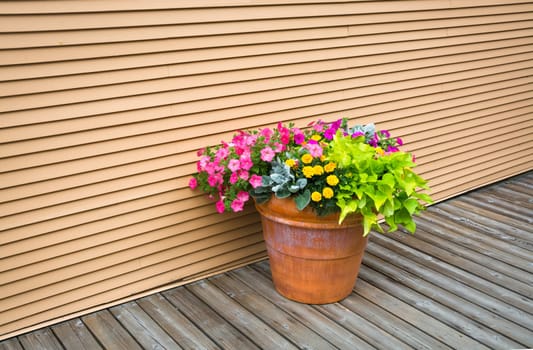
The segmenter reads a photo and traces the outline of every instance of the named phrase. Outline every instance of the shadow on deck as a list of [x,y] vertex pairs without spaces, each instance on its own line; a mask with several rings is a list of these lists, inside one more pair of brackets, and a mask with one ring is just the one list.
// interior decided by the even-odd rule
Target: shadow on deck
[[394,349],[510,349],[533,348],[533,171],[496,184],[471,192],[432,206],[417,219],[418,230],[415,236],[400,232],[385,235],[373,234],[368,245],[358,281],[353,293],[340,303],[317,306],[304,305],[286,300],[275,292],[270,277],[268,260],[180,287],[12,338],[0,342],[0,349],[140,349],[144,348],[189,349]]

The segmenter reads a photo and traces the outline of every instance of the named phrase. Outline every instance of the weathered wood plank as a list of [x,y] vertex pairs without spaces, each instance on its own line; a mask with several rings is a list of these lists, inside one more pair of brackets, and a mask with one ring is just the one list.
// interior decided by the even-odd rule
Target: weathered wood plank
[[[357,335],[350,332],[345,328],[325,316],[317,310],[306,305],[289,300],[283,297],[275,291],[270,278],[270,273],[267,262],[263,261],[252,266],[235,270],[229,273],[234,276],[263,296],[272,303],[300,321],[315,332],[340,349],[376,349],[363,340]],[[261,272],[266,271],[266,275]]]
[[[417,226],[428,234],[438,236],[438,237],[467,249],[462,251],[462,253],[466,252],[471,257],[482,264],[488,259],[494,259],[495,263],[491,265],[491,268],[529,286],[533,283],[531,276],[524,272],[529,270],[524,270],[527,266],[526,262],[522,260],[513,258],[512,254],[507,254],[486,243],[471,238],[466,229],[464,229],[459,225],[448,222],[446,218],[442,218],[433,214],[429,210],[422,216],[417,219]],[[522,269],[516,266],[520,262]],[[527,288],[530,290],[526,294],[531,293],[531,289]],[[417,230],[417,237],[420,236]]]
[[186,288],[212,307],[216,312],[233,325],[240,331],[261,348],[290,349],[297,349],[297,347],[279,334],[267,324],[230,298],[208,281],[204,280],[187,285]]
[[[451,200],[449,203],[456,207],[460,208],[465,214],[465,216],[474,217],[478,223],[491,225],[490,227],[501,229],[507,229],[508,226],[512,226],[510,234],[520,238],[527,242],[532,243],[533,237],[532,235],[533,231],[531,224],[533,221],[533,211],[529,212],[532,215],[522,216],[515,218],[508,214],[507,215],[501,214],[496,211],[491,210],[493,207],[477,203],[475,204],[469,202],[468,197],[464,196]],[[517,241],[510,240],[509,243],[513,244]]]
[[491,195],[478,192],[472,192],[466,196],[458,197],[461,201],[483,208],[502,215],[507,218],[511,218],[515,220],[520,220],[528,224],[533,224],[533,216],[531,211],[503,200]]
[[59,324],[54,325],[51,327],[54,333],[61,342],[64,347],[68,349],[102,349],[98,342],[80,319],[76,318]]
[[13,337],[6,340],[0,342],[0,350],[23,350],[22,346],[19,341],[17,337]]
[[[417,220],[418,226],[416,237],[417,242],[425,243],[424,247],[419,248],[441,259],[460,268],[470,271],[480,277],[490,281],[524,296],[528,300],[533,297],[533,291],[529,285],[513,277],[516,275],[520,276],[524,272],[509,265],[475,251],[473,251],[462,245],[456,244],[453,239],[439,234],[440,229],[431,230],[431,233],[425,231],[432,226],[424,224],[421,224],[422,220]],[[400,232],[390,234],[403,236],[403,239],[409,240],[413,237]]]
[[366,341],[377,348],[390,349],[411,349],[410,346],[366,320],[341,304],[339,303],[334,303],[332,304],[318,305],[314,307],[349,330],[351,332],[358,334]]
[[44,328],[28,333],[19,336],[19,340],[21,344],[24,349],[41,350],[48,350],[63,349],[63,348],[59,341],[52,332],[50,328]]
[[439,208],[456,220],[461,221],[461,225],[465,226],[471,229],[493,237],[498,240],[502,241],[513,248],[512,253],[527,260],[531,260],[531,250],[533,250],[533,242],[531,242],[532,231],[531,226],[517,220],[489,212],[477,207],[458,201],[451,201],[444,203],[440,203]]
[[115,349],[122,349],[126,350],[135,349],[142,349],[136,341],[122,326],[113,316],[108,309],[87,315],[82,317],[83,321],[101,344],[104,348]]
[[[365,265],[360,268],[363,278],[387,292],[396,295],[404,301],[424,311],[486,345],[493,348],[521,348],[522,344],[502,335],[499,331],[495,331],[487,327],[477,315],[480,309],[474,309],[463,300],[459,298],[454,298],[433,285],[424,285],[423,281],[408,273],[394,267],[383,260],[365,253]],[[465,316],[466,312],[477,320]],[[399,288],[399,284],[405,286]]]
[[137,300],[137,304],[159,324],[161,328],[165,330],[182,348],[190,350],[212,350],[221,349],[211,339],[190,321],[166,299],[160,293]]
[[[415,236],[398,232],[385,235],[376,235],[371,237],[372,242],[376,242],[381,246],[394,251],[414,261],[453,279],[450,283],[456,283],[456,281],[475,288],[482,292],[528,313],[533,314],[533,305],[530,299],[512,291],[508,284],[515,281],[501,274],[497,274],[481,265],[462,258],[452,253],[419,239],[418,235]],[[494,283],[496,279],[500,280],[498,284]],[[527,285],[523,285],[525,290]],[[488,281],[489,277],[492,281]]]
[[[181,312],[199,328],[203,330],[217,345],[224,349],[232,350],[235,349],[260,349],[232,325],[221,317],[212,309],[200,299],[187,290],[185,287],[179,287],[163,293],[164,296]],[[215,303],[216,299],[211,302]]]
[[110,310],[116,318],[122,325],[136,340],[144,349],[182,349],[155,321],[138,306],[136,302],[130,302],[111,308]]
[[417,328],[455,349],[488,349],[478,342],[431,316],[423,312],[414,306],[404,302],[393,295],[387,293],[368,282],[362,278],[359,278],[356,285],[355,292],[358,295],[370,301],[384,309],[402,321]]
[[226,274],[210,278],[209,281],[226,293],[230,297],[258,317],[267,324],[272,325],[281,334],[300,348],[321,350],[334,349],[337,348],[297,320],[257,293],[241,281]]
[[[366,254],[371,254],[371,261],[376,268],[390,276],[398,276],[406,286],[414,289],[416,283],[416,290],[478,322],[524,345],[533,340],[533,332],[525,328],[533,326],[533,316],[498,301],[463,284],[455,282],[421,265],[406,259],[398,254],[381,246],[375,245],[371,241],[368,246]],[[382,263],[386,260],[386,264],[382,264],[378,267],[374,262]],[[515,322],[510,322],[509,319]]]
[[[509,264],[527,271],[530,267],[531,262],[529,260],[531,256],[530,252],[519,247],[497,239],[487,239],[486,235],[487,233],[482,230],[471,228],[469,219],[464,217],[458,216],[443,209],[444,205],[438,207],[430,208],[424,216],[424,220],[432,220],[432,222],[439,220],[448,229],[461,234],[455,241],[463,240],[468,242],[469,246],[475,248]],[[480,234],[481,231],[485,234]],[[532,280],[527,283],[533,282]]]
[[[449,349],[451,348],[417,328],[404,321],[381,307],[367,300],[358,294],[353,293],[340,303],[349,310],[375,325],[387,333],[394,336],[399,340],[411,347],[419,350],[424,349],[430,350],[437,349]],[[357,285],[356,289],[362,288]]]

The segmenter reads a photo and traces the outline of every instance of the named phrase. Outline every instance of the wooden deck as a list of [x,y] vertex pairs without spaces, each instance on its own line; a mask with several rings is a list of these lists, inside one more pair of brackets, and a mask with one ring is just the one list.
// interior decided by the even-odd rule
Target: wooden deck
[[318,306],[310,306],[288,301],[275,292],[270,279],[268,260],[194,283],[150,296],[0,342],[0,349],[221,349],[447,349],[514,349],[533,348],[533,171],[497,184],[472,192],[433,206],[417,220],[418,230],[414,236],[402,233],[384,235],[374,234],[369,243],[356,287],[351,295],[340,303]]

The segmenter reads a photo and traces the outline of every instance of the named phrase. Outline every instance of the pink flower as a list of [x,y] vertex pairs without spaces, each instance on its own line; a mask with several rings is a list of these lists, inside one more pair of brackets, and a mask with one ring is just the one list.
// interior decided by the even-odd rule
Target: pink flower
[[218,185],[216,184],[222,183],[222,175],[218,173],[217,174],[209,175],[208,180],[209,185],[212,187],[216,187]]
[[309,142],[305,147],[314,158],[317,158],[322,156],[323,152],[323,150],[321,146],[317,143],[313,143]]
[[249,197],[249,193],[245,191],[240,191],[237,195],[237,200],[244,202],[248,201],[250,196]]
[[272,161],[273,157],[275,156],[275,152],[269,147],[267,147],[261,150],[261,160],[268,162]]
[[217,160],[226,159],[229,153],[228,149],[226,148],[219,148],[216,152],[215,156]]
[[230,176],[230,179],[229,180],[231,184],[235,184],[238,180],[239,179],[238,174],[237,172],[233,172]]
[[246,171],[252,168],[253,164],[253,162],[249,153],[244,153],[246,154],[241,155],[240,160],[240,166],[242,170],[246,170]]
[[250,179],[249,182],[253,188],[256,188],[262,186],[262,177],[254,174]]
[[249,176],[249,172],[244,170],[237,173],[239,174],[239,178],[245,180],[245,181],[248,180]]
[[222,199],[218,201],[217,201],[215,205],[218,212],[219,213],[223,213],[225,211],[225,207],[223,199]]
[[275,144],[274,142],[274,152],[277,153],[281,153],[286,147],[286,146],[280,143],[276,142]]
[[233,172],[235,172],[239,170],[240,168],[240,163],[238,159],[231,159],[228,163],[228,168]]
[[240,200],[236,199],[231,204],[231,208],[234,212],[238,212],[243,210],[244,202]]
[[198,182],[196,178],[191,178],[189,181],[189,185],[190,189],[194,190],[198,186]]
[[267,143],[270,141],[271,135],[272,137],[273,131],[269,128],[265,128],[260,131],[260,135],[264,137],[264,142]]

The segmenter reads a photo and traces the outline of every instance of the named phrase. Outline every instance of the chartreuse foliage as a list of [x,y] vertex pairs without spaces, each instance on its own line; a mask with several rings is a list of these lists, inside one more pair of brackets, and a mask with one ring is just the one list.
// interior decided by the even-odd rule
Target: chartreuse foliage
[[337,205],[340,209],[340,223],[350,214],[358,213],[363,216],[364,235],[368,234],[373,227],[381,232],[385,232],[378,222],[379,213],[383,216],[391,231],[397,230],[399,223],[411,232],[415,232],[416,226],[412,216],[425,209],[420,200],[428,203],[432,202],[430,196],[416,191],[418,189],[429,189],[426,181],[411,170],[415,165],[410,154],[405,152],[384,152],[379,148],[372,147],[366,143],[364,136],[354,137],[347,137],[338,131],[329,145],[326,152],[328,160],[336,163],[340,174],[340,182],[337,187],[335,197]]

